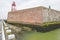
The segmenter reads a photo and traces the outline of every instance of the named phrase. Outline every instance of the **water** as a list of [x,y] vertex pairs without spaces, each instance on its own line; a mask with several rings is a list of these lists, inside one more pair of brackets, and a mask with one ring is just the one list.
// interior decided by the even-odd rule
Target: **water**
[[48,32],[44,33],[38,32],[25,32],[21,34],[17,34],[16,38],[17,36],[17,40],[60,40],[60,29],[58,29]]

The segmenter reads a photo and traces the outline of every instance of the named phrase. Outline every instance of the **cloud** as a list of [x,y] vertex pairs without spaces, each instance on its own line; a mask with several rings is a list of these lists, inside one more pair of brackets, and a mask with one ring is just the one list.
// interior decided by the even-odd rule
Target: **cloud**
[[2,17],[2,15],[4,19],[7,18],[8,12],[10,11],[12,2],[15,1],[17,6],[16,5],[17,10],[19,10],[29,8],[39,6],[44,6],[48,7],[50,5],[52,9],[59,10],[60,10],[60,0],[0,0],[0,20]]

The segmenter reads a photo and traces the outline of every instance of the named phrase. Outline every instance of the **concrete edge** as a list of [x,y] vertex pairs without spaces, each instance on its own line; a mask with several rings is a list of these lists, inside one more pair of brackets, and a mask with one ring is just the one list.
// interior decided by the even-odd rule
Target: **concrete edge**
[[5,40],[5,36],[4,31],[3,22],[2,24],[2,40]]

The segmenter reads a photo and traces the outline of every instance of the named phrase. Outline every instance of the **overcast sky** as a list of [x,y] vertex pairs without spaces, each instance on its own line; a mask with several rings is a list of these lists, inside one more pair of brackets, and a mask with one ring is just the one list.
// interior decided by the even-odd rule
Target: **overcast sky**
[[60,11],[60,0],[4,0],[0,0],[0,19],[3,19],[1,18],[6,19],[8,14],[8,13],[11,9],[11,5],[13,1],[17,2],[16,3],[16,9],[19,10],[29,8],[40,6],[43,6],[48,7],[50,5],[52,9],[54,9]]

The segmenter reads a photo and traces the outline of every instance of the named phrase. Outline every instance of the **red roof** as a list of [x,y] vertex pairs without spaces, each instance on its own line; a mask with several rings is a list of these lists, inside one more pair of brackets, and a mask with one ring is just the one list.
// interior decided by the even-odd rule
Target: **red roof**
[[15,1],[13,1],[12,6],[16,6]]

